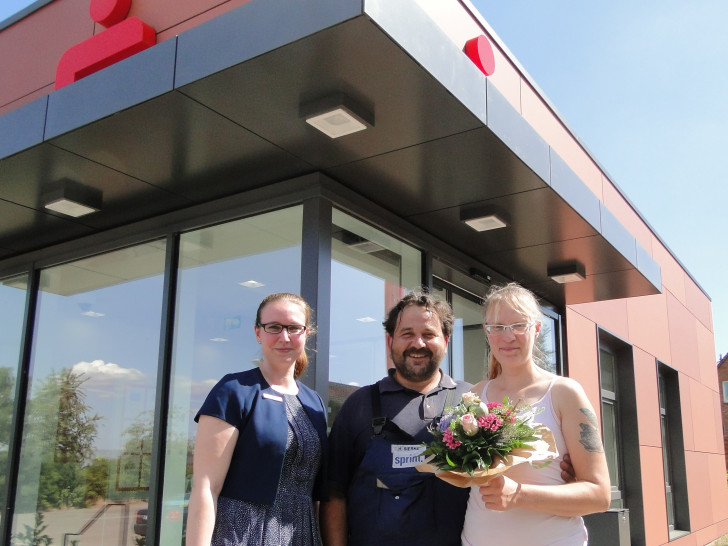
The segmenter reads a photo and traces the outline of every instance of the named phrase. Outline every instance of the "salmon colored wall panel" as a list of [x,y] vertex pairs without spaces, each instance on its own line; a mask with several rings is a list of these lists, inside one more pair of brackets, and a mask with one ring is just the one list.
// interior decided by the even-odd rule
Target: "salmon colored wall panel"
[[602,173],[573,137],[565,128],[536,92],[524,81],[521,86],[522,115],[542,137],[591,190],[599,199],[603,201],[602,188]]
[[667,290],[675,296],[681,303],[686,304],[685,283],[686,274],[682,268],[675,259],[665,248],[660,241],[655,238],[652,245],[652,255],[654,260],[660,265],[661,271],[663,290]]
[[712,331],[713,327],[712,312],[712,306],[709,298],[688,275],[685,275],[685,283],[686,305],[691,312],[702,322],[705,327]]
[[[68,48],[92,36],[94,32],[94,23],[89,14],[89,0],[56,0],[0,32],[0,73],[5,74],[0,87],[0,106],[5,106],[53,84],[58,61]],[[15,107],[22,105],[17,102]]]
[[605,204],[610,211],[636,239],[638,243],[644,247],[647,252],[651,254],[653,235],[651,231],[637,213],[613,185],[606,176],[602,175],[602,190]]
[[666,297],[661,294],[648,296],[631,298],[626,300],[629,329],[628,338],[630,342],[667,364],[671,363]]
[[698,355],[697,320],[671,293],[665,293],[666,297],[670,338],[670,349],[672,360],[671,365],[691,377],[699,380],[700,374]]
[[699,322],[696,327],[698,343],[698,358],[700,370],[700,381],[709,388],[717,392],[719,388],[718,379],[715,350],[715,342],[713,334]]
[[635,389],[640,394],[636,397],[639,438],[640,445],[661,448],[662,444],[656,365],[655,357],[639,349],[635,348],[633,352],[634,357]]
[[600,413],[601,392],[599,386],[598,367],[598,352],[596,328],[594,323],[567,307],[566,312],[567,351],[569,366],[569,376],[581,384],[596,411]]
[[719,444],[715,432],[717,428],[722,428],[722,423],[717,418],[716,412],[714,410],[715,406],[718,402],[717,397],[717,393],[696,381],[690,381],[691,409],[693,425],[694,449],[698,451],[715,454],[720,452]]
[[[717,525],[711,525],[701,529],[694,530],[693,534],[695,537],[696,544],[700,546],[708,545],[717,539],[721,536]],[[673,546],[674,543],[670,542],[670,546]]]
[[663,467],[662,451],[660,447],[652,447],[640,446],[640,453],[642,480],[643,504],[646,508],[647,514],[645,521],[646,544],[665,544],[669,539],[666,512],[666,504]]
[[39,89],[17,100],[13,101],[6,105],[0,107],[0,116],[35,100],[45,96],[54,91],[54,84],[50,82],[50,84]]
[[601,327],[613,334],[624,339],[629,339],[628,315],[627,300],[621,299],[591,303],[579,304],[572,305],[571,308],[598,324]]
[[728,511],[728,488],[726,484],[726,463],[723,454],[714,454],[709,456],[711,498],[713,510],[713,521],[720,520]]
[[693,426],[693,415],[691,403],[691,390],[690,385],[692,381],[689,377],[679,372],[678,376],[681,402],[680,401],[683,431],[684,447],[686,451],[691,451],[695,449]]
[[709,479],[710,475],[709,466],[709,456],[704,453],[692,451],[685,454],[686,469],[690,518],[690,525],[692,530],[698,530],[707,527],[713,523],[712,517],[713,511],[711,505],[711,497],[709,493]]

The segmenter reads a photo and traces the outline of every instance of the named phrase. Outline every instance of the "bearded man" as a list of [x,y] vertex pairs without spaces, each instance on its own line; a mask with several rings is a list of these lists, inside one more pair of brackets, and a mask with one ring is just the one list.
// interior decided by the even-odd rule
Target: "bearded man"
[[472,385],[454,380],[440,370],[440,365],[446,353],[454,322],[452,310],[447,303],[428,294],[414,292],[407,295],[390,311],[384,324],[388,348],[394,366],[385,378],[352,394],[343,405],[331,429],[329,462],[330,502],[322,503],[320,510],[322,536],[326,546],[408,544],[449,546],[459,545],[469,489],[452,486],[430,474],[418,472],[414,467],[422,461],[422,444],[434,440],[427,427],[438,422],[445,408],[456,404]]

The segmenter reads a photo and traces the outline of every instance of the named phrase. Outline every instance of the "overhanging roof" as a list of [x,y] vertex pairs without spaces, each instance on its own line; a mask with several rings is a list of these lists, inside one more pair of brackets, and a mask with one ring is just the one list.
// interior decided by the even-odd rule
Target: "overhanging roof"
[[[555,303],[575,303],[654,294],[661,290],[660,267],[554,151],[536,133],[426,14],[412,0],[255,0],[174,38],[0,117],[0,259],[308,173],[321,172],[509,278],[517,279]],[[332,141],[299,118],[299,105],[335,92],[342,92],[374,112],[374,127]],[[103,210],[75,220],[43,209],[40,196],[44,184],[67,177],[103,191]],[[460,209],[488,204],[496,206],[510,215],[510,227],[480,234],[460,222]],[[546,276],[547,267],[572,260],[582,262],[588,279],[560,286]]]

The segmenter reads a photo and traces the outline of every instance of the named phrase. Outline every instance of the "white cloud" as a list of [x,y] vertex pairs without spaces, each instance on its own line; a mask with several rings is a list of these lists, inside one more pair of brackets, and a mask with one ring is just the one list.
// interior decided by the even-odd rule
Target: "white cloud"
[[102,360],[95,360],[91,362],[79,362],[72,367],[72,372],[82,375],[87,379],[86,387],[97,389],[105,389],[103,388],[116,389],[120,384],[145,385],[148,383],[148,375],[137,369],[131,368],[125,368],[114,363],[109,362],[107,363]]

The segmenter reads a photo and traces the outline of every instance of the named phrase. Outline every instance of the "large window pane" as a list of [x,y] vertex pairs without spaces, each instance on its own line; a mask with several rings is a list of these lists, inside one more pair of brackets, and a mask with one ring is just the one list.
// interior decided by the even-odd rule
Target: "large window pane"
[[160,524],[162,545],[175,545],[183,543],[186,511],[192,479],[192,451],[197,428],[193,418],[213,385],[226,374],[251,369],[261,355],[253,333],[256,309],[266,295],[277,292],[300,292],[302,207],[298,206],[181,235],[175,334],[163,502]]
[[5,488],[8,469],[8,453],[15,392],[15,388],[21,343],[22,329],[25,307],[27,284],[27,276],[22,276],[4,280],[0,284],[0,334],[0,518],[2,518],[6,510]]
[[330,408],[329,423],[333,422],[338,409],[348,395],[359,386],[370,384],[380,379],[386,374],[388,358],[382,324],[387,311],[408,291],[421,285],[421,257],[419,251],[392,237],[339,211],[334,209],[332,230],[331,325],[330,376]]
[[29,391],[23,431],[19,477],[12,532],[16,544],[134,545],[133,514],[148,496],[151,447],[161,316],[164,258],[164,244],[157,242],[133,247],[41,271],[29,377]]

